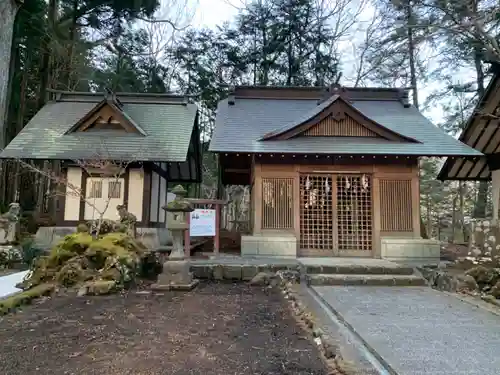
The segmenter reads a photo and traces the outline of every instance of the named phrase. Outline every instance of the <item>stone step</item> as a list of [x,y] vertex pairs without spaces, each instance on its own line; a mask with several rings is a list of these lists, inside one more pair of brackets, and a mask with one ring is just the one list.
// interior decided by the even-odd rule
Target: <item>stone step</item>
[[305,273],[310,275],[319,274],[333,274],[356,275],[411,275],[415,272],[412,267],[395,264],[390,266],[368,265],[331,265],[327,266],[313,265],[305,265]]
[[370,275],[348,274],[316,274],[312,275],[306,275],[306,281],[308,285],[321,285],[344,286],[423,286],[427,285],[425,279],[417,275],[390,275],[374,274]]

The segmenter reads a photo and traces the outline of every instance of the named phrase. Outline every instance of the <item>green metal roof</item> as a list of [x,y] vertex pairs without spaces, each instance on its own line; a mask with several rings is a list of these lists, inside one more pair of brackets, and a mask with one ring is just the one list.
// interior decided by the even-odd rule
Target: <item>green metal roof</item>
[[75,93],[59,94],[58,100],[49,102],[35,115],[25,127],[0,154],[0,158],[35,159],[52,159],[67,160],[101,158],[118,160],[185,162],[197,113],[197,106],[187,102],[183,97],[154,94],[115,94],[121,104],[123,113],[136,123],[145,134],[126,133],[121,131],[106,130],[66,133],[82,118],[101,102],[105,94]]

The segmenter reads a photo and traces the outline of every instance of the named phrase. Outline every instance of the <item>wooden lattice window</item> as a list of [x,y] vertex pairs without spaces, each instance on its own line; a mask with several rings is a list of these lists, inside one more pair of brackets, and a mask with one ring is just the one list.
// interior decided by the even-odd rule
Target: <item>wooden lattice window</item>
[[120,181],[109,181],[108,184],[108,198],[111,199],[117,199],[121,198],[121,185],[122,185]]
[[411,179],[403,180],[398,180],[380,179],[380,197],[381,219],[381,230],[388,232],[413,232],[412,217],[412,198]]
[[330,252],[334,250],[334,230],[333,183],[332,177],[328,175],[300,175],[300,247],[303,249]]
[[372,251],[372,208],[371,179],[369,175],[337,175],[337,225],[338,247],[338,251]]
[[102,198],[103,182],[102,180],[92,180],[90,185],[89,198],[95,198],[97,199]]
[[293,228],[293,179],[289,178],[262,178],[262,229],[289,229]]

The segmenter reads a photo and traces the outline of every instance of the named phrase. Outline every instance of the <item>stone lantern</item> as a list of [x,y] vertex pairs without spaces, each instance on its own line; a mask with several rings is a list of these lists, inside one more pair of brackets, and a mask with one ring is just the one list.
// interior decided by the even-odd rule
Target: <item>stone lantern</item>
[[193,279],[189,263],[184,256],[184,250],[183,241],[185,233],[189,228],[187,217],[194,209],[191,203],[185,199],[187,192],[180,184],[173,188],[171,192],[175,194],[175,199],[162,207],[167,213],[167,227],[171,233],[173,246],[170,256],[163,265],[163,272],[159,275],[157,283],[153,285],[153,289],[166,290],[176,289],[179,290],[190,290],[198,284],[198,280]]

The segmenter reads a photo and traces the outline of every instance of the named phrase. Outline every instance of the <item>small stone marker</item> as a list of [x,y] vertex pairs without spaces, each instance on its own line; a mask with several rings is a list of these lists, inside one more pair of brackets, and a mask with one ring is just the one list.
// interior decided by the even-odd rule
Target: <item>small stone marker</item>
[[160,274],[156,283],[152,285],[152,290],[192,290],[200,281],[193,278],[190,268],[189,262],[185,259],[184,255],[183,240],[185,231],[188,230],[189,225],[186,219],[187,215],[194,210],[190,202],[185,199],[187,192],[182,186],[178,185],[171,190],[175,195],[175,199],[162,208],[167,211],[167,224],[172,236],[173,248],[169,257],[163,265],[163,272]]

